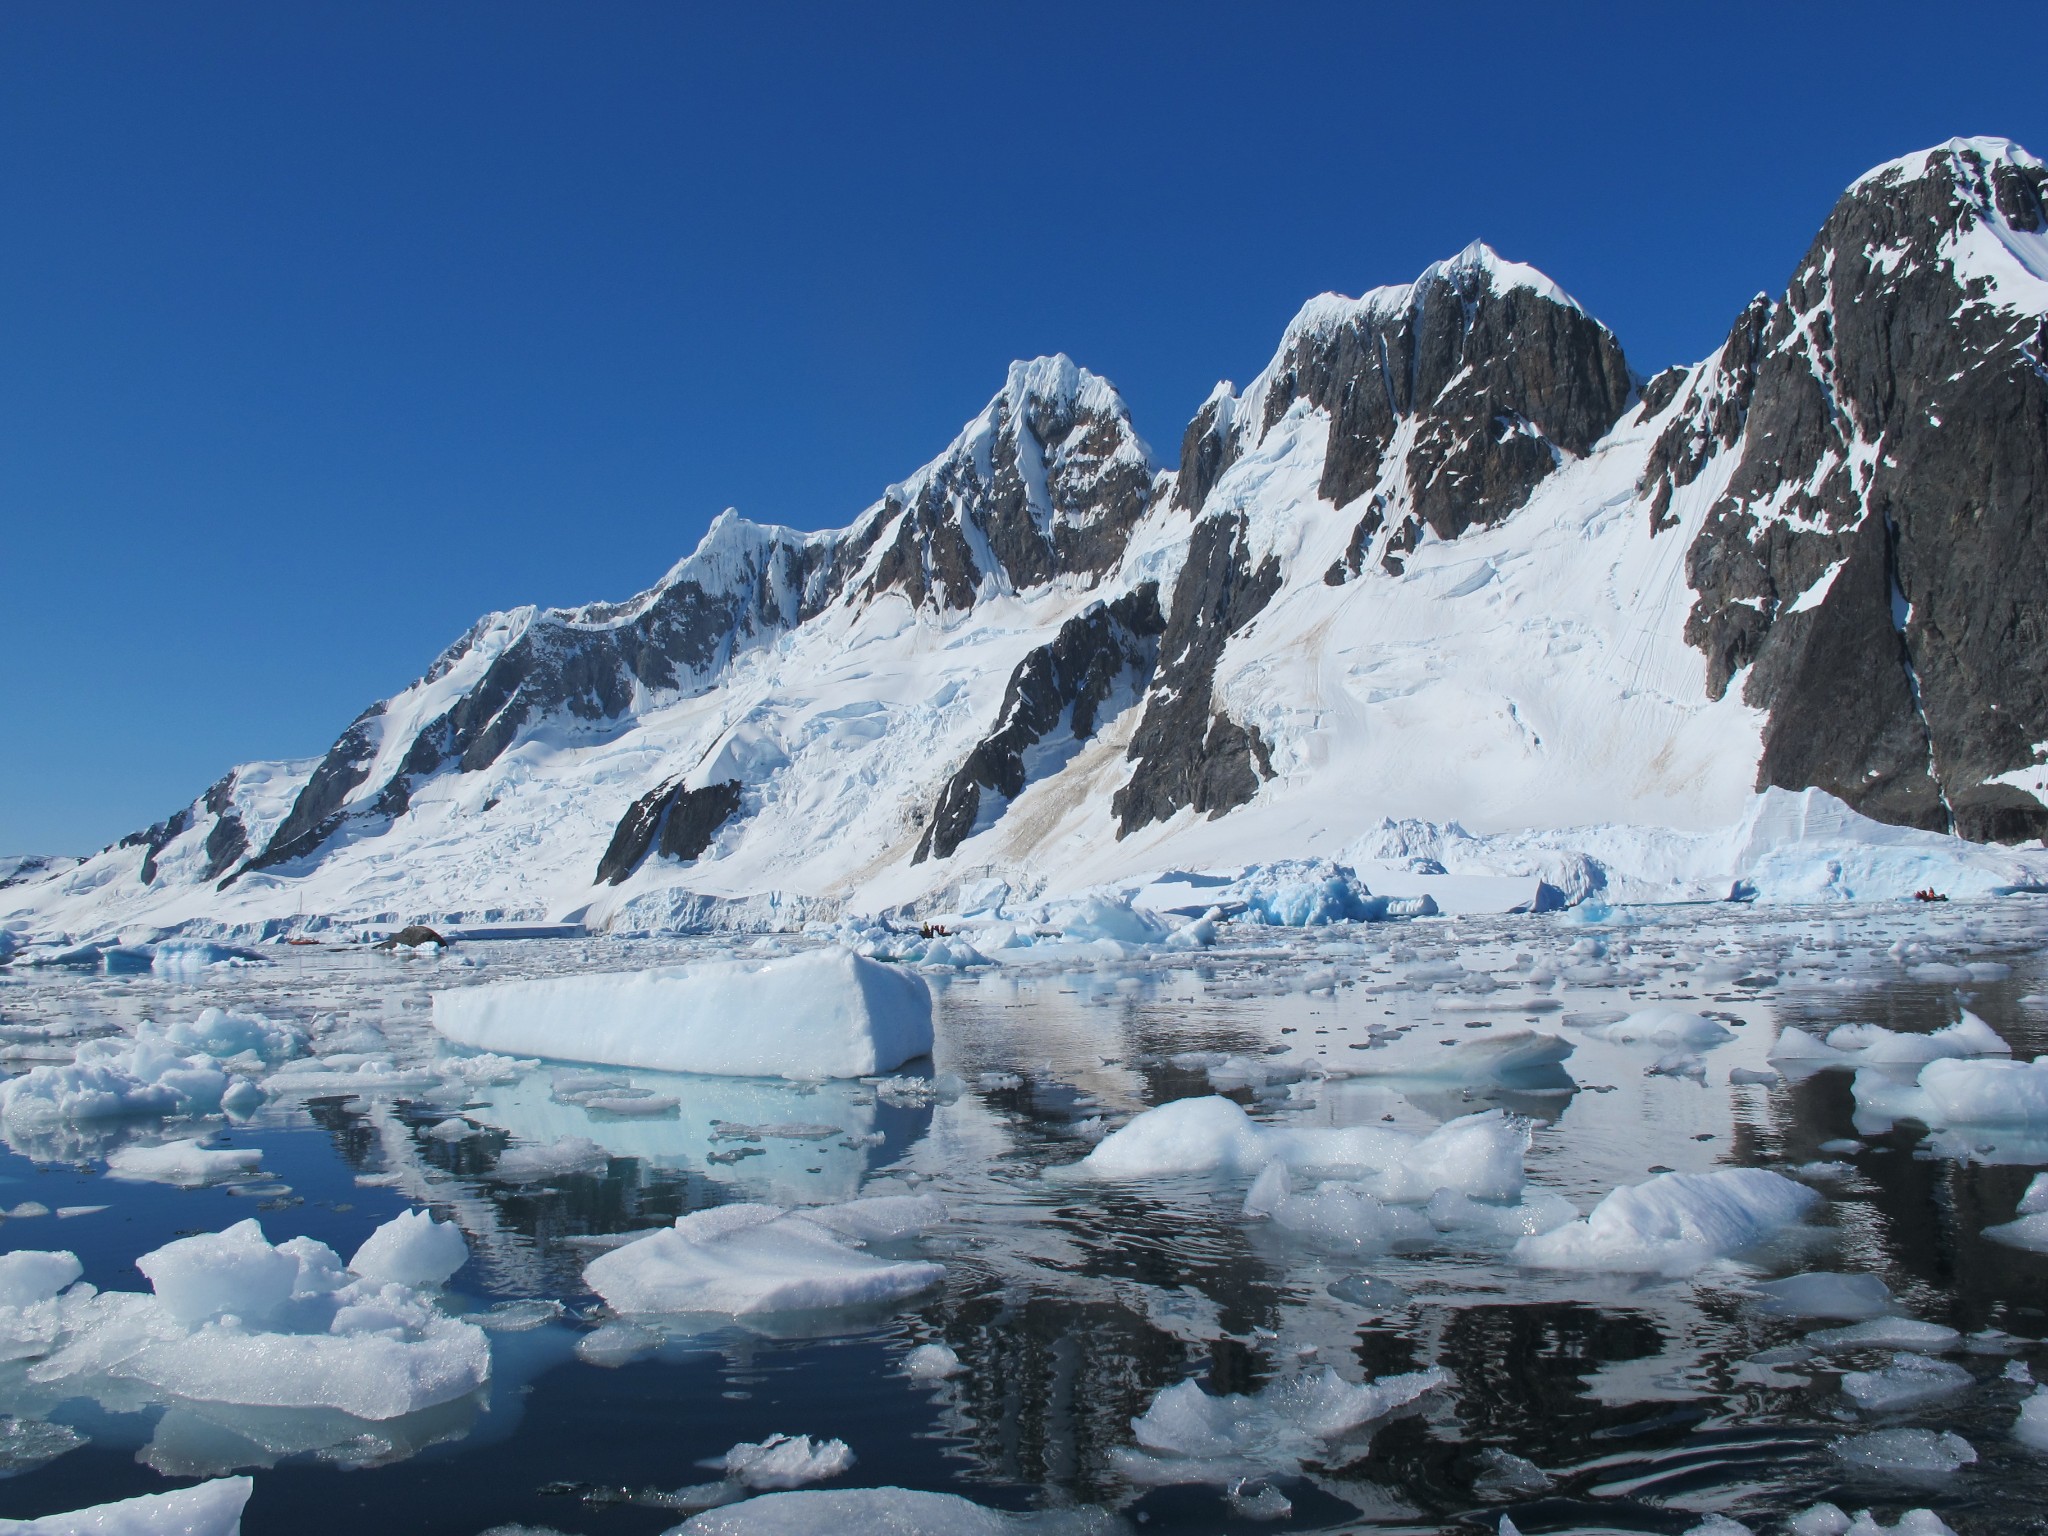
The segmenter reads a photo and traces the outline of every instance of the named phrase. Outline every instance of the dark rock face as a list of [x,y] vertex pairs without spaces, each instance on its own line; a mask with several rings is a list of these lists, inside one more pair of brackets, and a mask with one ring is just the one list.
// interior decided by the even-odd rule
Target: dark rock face
[[158,859],[167,846],[197,826],[200,814],[213,818],[204,845],[207,858],[199,879],[212,882],[246,853],[248,846],[247,832],[232,798],[236,774],[230,773],[210,786],[201,799],[142,832],[131,834],[119,841],[121,847],[142,846],[146,851],[138,874],[142,885],[154,884],[159,874]]
[[1174,505],[1199,513],[1218,478],[1238,456],[1238,436],[1232,429],[1235,422],[1235,400],[1220,393],[1206,402],[1184,433],[1179,471],[1172,496]]
[[262,869],[311,853],[341,825],[341,808],[348,795],[367,778],[378,750],[373,724],[386,708],[381,702],[366,709],[328,751],[295,801],[292,810],[258,855],[250,860],[245,868]]
[[1962,143],[1929,154],[1924,170],[1893,168],[1863,180],[1839,201],[1781,300],[1752,305],[1661,440],[1647,482],[1655,518],[1718,450],[1738,453],[1728,482],[1686,555],[1695,601],[1685,634],[1707,657],[1715,697],[1747,666],[1744,701],[1770,712],[1758,786],[1820,787],[1875,818],[1989,840],[2048,834],[2048,812],[2029,793],[1987,780],[2032,765],[2048,731],[2048,378],[2043,320],[1952,260],[1957,243],[2041,228],[2048,173]]
[[638,867],[658,837],[660,855],[687,863],[703,855],[718,830],[741,807],[742,787],[737,779],[686,790],[679,780],[671,780],[636,800],[622,817],[596,871],[594,883],[620,884]]
[[[895,531],[864,590],[869,595],[900,589],[916,607],[931,602],[957,610],[971,607],[985,575],[999,575],[1011,590],[1026,590],[1065,574],[1100,578],[1120,560],[1131,528],[1151,504],[1153,477],[1148,455],[1115,392],[1062,357],[1013,366],[1009,383],[954,450],[886,499],[878,525]],[[985,572],[975,556],[977,543],[996,568]]]
[[1119,838],[1190,806],[1215,818],[1250,799],[1270,765],[1258,735],[1229,720],[1213,705],[1214,673],[1230,635],[1249,623],[1281,587],[1279,560],[1270,555],[1253,568],[1241,513],[1200,518],[1191,532],[1189,553],[1178,578],[1159,646],[1161,660],[1127,756],[1136,766],[1131,778],[1112,798]]
[[1413,418],[1417,430],[1403,469],[1408,500],[1416,515],[1442,539],[1495,522],[1519,508],[1564,453],[1581,456],[1621,418],[1633,386],[1621,348],[1607,329],[1576,308],[1532,287],[1497,280],[1497,257],[1477,246],[1452,261],[1436,265],[1401,296],[1373,295],[1339,320],[1299,330],[1275,367],[1259,430],[1269,429],[1298,398],[1330,412],[1331,428],[1320,493],[1340,508],[1379,484],[1398,426]]
[[1028,758],[1052,739],[1077,747],[1095,735],[1101,710],[1122,685],[1136,694],[1152,674],[1163,624],[1156,583],[1146,583],[1109,603],[1095,603],[1065,623],[1052,641],[1031,651],[1012,672],[994,728],[976,745],[943,790],[912,861],[949,857],[976,828],[987,794],[1013,801],[1034,777]]

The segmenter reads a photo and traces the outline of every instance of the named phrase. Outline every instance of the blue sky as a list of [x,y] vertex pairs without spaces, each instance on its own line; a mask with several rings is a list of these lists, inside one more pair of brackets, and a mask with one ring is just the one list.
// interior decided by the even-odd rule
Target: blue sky
[[486,609],[622,597],[656,579],[723,507],[808,528],[838,525],[935,452],[999,385],[1008,359],[1062,349],[1121,386],[1154,447],[1167,452],[1215,379],[1255,373],[1303,298],[1404,279],[1477,237],[1544,269],[1612,326],[1642,373],[1711,351],[1751,292],[1780,287],[1840,188],[1869,165],[1957,133],[2002,133],[2048,151],[2048,92],[2008,60],[2039,52],[2041,17],[2017,6],[1953,46],[1909,5],[1143,5],[915,6],[443,3],[65,4],[0,9],[0,851],[83,851],[170,812],[238,759],[319,753],[362,706],[405,685]]

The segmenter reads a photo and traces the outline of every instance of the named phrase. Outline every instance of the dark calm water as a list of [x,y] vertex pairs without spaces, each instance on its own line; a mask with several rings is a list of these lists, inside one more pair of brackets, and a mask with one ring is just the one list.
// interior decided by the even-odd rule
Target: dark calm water
[[[239,1469],[256,1472],[245,1531],[479,1532],[506,1521],[625,1536],[669,1530],[682,1516],[634,1496],[708,1480],[697,1462],[777,1431],[843,1438],[860,1459],[842,1483],[940,1489],[1005,1509],[1105,1504],[1148,1531],[1492,1528],[1504,1512],[1526,1533],[1596,1528],[1681,1532],[1712,1510],[1765,1526],[1820,1499],[1883,1511],[1928,1504],[1963,1533],[2048,1527],[2048,1457],[2013,1442],[2010,1425],[2032,1386],[2006,1378],[2014,1359],[2048,1379],[2048,1259],[1984,1240],[2043,1164],[1989,1141],[1934,1156],[1917,1124],[1857,1139],[1847,1072],[1731,1087],[1731,1068],[1763,1069],[1776,1028],[1867,1021],[1914,1032],[1952,1023],[1963,1000],[2025,1056],[2048,1050],[2047,968],[2037,948],[2048,904],[2021,900],[1863,915],[1673,908],[1604,928],[1542,918],[1391,925],[1284,937],[1235,934],[1210,955],[936,978],[941,1045],[925,1074],[957,1074],[967,1091],[925,1104],[864,1089],[631,1076],[684,1101],[674,1118],[621,1121],[555,1101],[548,1069],[508,1085],[285,1099],[214,1144],[259,1147],[271,1180],[194,1192],[104,1178],[99,1158],[142,1126],[66,1144],[20,1143],[0,1160],[0,1207],[106,1205],[104,1212],[0,1223],[5,1248],[71,1248],[97,1286],[142,1289],[133,1258],[179,1235],[258,1216],[272,1241],[308,1233],[347,1255],[377,1223],[422,1202],[462,1223],[474,1256],[450,1286],[452,1307],[481,1311],[519,1297],[562,1301],[560,1321],[494,1336],[494,1380],[477,1397],[384,1425],[207,1405],[49,1400],[0,1367],[0,1410],[72,1425],[89,1443],[0,1483],[0,1517],[32,1517]],[[1319,1250],[1242,1216],[1243,1183],[1074,1184],[1042,1176],[1088,1150],[1083,1124],[1211,1089],[1177,1052],[1287,1050],[1342,1065],[1370,1026],[1405,1023],[1430,1031],[1535,1027],[1575,1039],[1569,1082],[1536,1091],[1350,1078],[1257,1100],[1259,1114],[1287,1124],[1429,1126],[1497,1103],[1536,1118],[1530,1180],[1580,1206],[1656,1170],[1847,1162],[1814,1229],[1687,1280],[1521,1271],[1497,1244],[1366,1254]],[[602,1318],[580,1275],[595,1250],[571,1239],[636,1230],[730,1199],[837,1200],[877,1187],[937,1194],[952,1220],[899,1250],[945,1263],[944,1288],[884,1315],[795,1317],[667,1338],[620,1366],[586,1363],[575,1347]],[[433,988],[507,975],[635,965],[709,946],[477,945],[480,967],[306,955],[190,988],[141,979],[27,976],[0,987],[0,1027],[180,1017],[211,1001],[311,1023],[373,1022],[405,1059],[433,1053],[423,1002]],[[1353,1379],[1442,1365],[1455,1380],[1406,1410],[1260,1469],[1292,1514],[1255,1520],[1218,1485],[1132,1472],[1132,1422],[1162,1389],[1193,1378],[1211,1393],[1245,1393],[1325,1363]],[[1917,1413],[1865,1416],[1840,1391],[1839,1372],[1883,1355],[1754,1363],[1817,1325],[1761,1312],[1743,1279],[1806,1269],[1876,1273],[1912,1317],[2012,1336],[2002,1352],[1956,1355],[1978,1384]],[[1705,1053],[1701,1077],[1648,1074],[1658,1052],[1585,1038],[1571,1021],[1668,1000],[1727,1018],[1736,1038]],[[1829,1447],[1846,1434],[1896,1426],[1954,1430],[1979,1458],[1952,1476],[1915,1481],[1851,1469]],[[603,1171],[512,1183],[493,1171],[505,1149],[574,1134],[607,1148]],[[828,1142],[767,1141],[737,1160],[712,1121],[833,1123],[848,1134]],[[1911,974],[1928,956],[2009,964],[2010,976],[1960,986]],[[935,1386],[904,1375],[905,1352],[935,1340],[957,1351],[965,1371]],[[1500,980],[1495,992],[1449,990],[1412,973],[1452,961]],[[1526,990],[1518,955],[1579,976]],[[481,1129],[459,1142],[425,1134],[458,1111]],[[1517,1487],[1502,1452],[1541,1469]]]

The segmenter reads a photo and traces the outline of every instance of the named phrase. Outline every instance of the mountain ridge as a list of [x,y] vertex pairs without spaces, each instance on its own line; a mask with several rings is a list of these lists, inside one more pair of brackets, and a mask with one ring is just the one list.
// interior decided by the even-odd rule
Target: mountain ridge
[[[1612,333],[1548,277],[1476,242],[1403,284],[1307,301],[1246,389],[1219,384],[1186,427],[1175,466],[1160,467],[1113,386],[1061,355],[1022,362],[944,450],[841,528],[808,533],[721,513],[696,549],[627,601],[486,614],[410,687],[362,712],[316,765],[242,764],[170,818],[11,896],[21,922],[127,921],[266,909],[286,889],[340,911],[500,905],[603,919],[661,891],[734,899],[785,890],[813,901],[916,899],[971,863],[1052,881],[1228,851],[1236,837],[1197,829],[1227,819],[1289,853],[1318,851],[1380,813],[1549,827],[1607,804],[1669,826],[1732,822],[1759,791],[1819,789],[1883,822],[2011,842],[2048,832],[2048,576],[2048,331],[2048,172],[2008,140],[1958,140],[1876,167],[1845,190],[1781,296],[1758,295],[1710,359],[1639,380]],[[1346,807],[1327,779],[1341,771],[1367,799]],[[527,849],[526,881],[501,865]]]

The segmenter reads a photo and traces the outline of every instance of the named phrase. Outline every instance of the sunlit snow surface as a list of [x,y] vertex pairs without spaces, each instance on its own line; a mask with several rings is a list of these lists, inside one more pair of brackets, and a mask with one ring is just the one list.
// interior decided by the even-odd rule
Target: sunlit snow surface
[[[2048,1378],[2048,1256],[2034,1246],[2048,1129],[1986,1033],[2023,1066],[2048,1048],[2048,899],[1803,912],[1722,905],[1271,929],[1224,927],[1209,950],[1083,945],[931,967],[936,1056],[882,1080],[711,1078],[462,1053],[430,1028],[431,993],[479,983],[684,963],[736,953],[709,940],[476,943],[433,957],[277,947],[275,964],[108,976],[0,972],[0,1042],[14,1071],[115,1059],[146,1019],[153,1051],[214,1049],[228,1093],[187,1065],[147,1069],[224,1118],[67,1117],[49,1106],[161,1107],[156,1097],[38,1097],[36,1115],[0,1121],[0,1249],[71,1251],[100,1292],[145,1292],[137,1256],[256,1216],[271,1243],[311,1237],[376,1274],[429,1285],[455,1249],[417,1224],[362,1248],[397,1213],[424,1208],[459,1225],[470,1255],[433,1304],[489,1337],[490,1381],[470,1395],[395,1419],[240,1405],[9,1360],[0,1373],[0,1518],[26,1519],[241,1472],[254,1476],[246,1532],[382,1529],[477,1533],[508,1522],[579,1533],[771,1528],[844,1499],[747,1506],[769,1483],[734,1476],[732,1454],[808,1435],[796,1473],[823,1490],[902,1487],[1099,1530],[1446,1529],[1685,1531],[1718,1514],[1770,1531],[1823,1500],[1892,1523],[1923,1506],[1963,1534],[2026,1527],[2048,1495],[2035,1377]],[[591,1268],[739,1301],[738,1316],[604,1307]],[[620,1248],[699,1210],[745,1204],[805,1214],[685,1225],[691,1247]],[[1113,1139],[1148,1109],[1220,1095],[1220,1104]],[[1985,1123],[1926,1125],[1936,1103],[1966,1107]],[[1935,1050],[1891,1037],[1947,1030]]]

